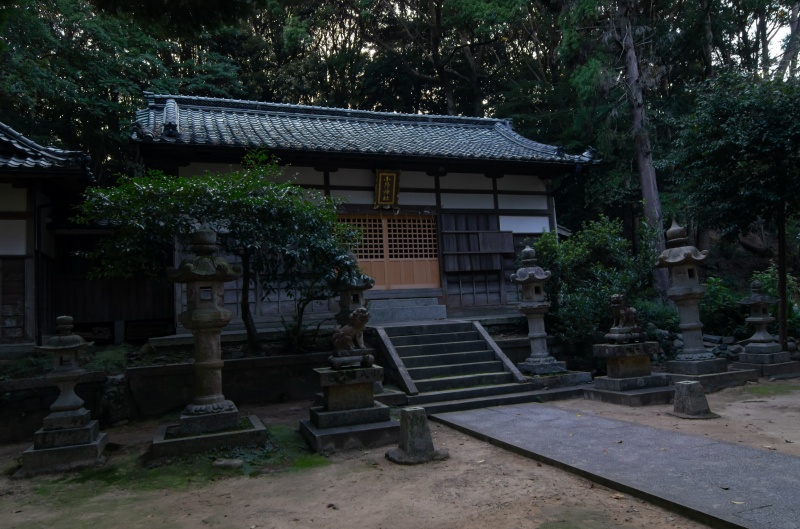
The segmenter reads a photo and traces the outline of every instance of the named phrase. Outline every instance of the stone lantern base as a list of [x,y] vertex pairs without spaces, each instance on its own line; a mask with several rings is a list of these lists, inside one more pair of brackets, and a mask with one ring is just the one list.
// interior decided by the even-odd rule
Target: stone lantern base
[[730,387],[742,386],[749,381],[758,381],[758,373],[753,369],[741,370],[728,370],[727,360],[720,358],[706,360],[676,360],[666,362],[666,368],[672,384],[684,381],[696,381],[700,383],[706,393],[712,393]]
[[753,370],[761,377],[793,378],[800,377],[800,362],[791,360],[791,353],[784,351],[780,351],[780,345],[776,343],[772,344],[750,344],[745,347],[745,352],[740,353],[738,362],[734,362],[731,366],[731,370]]
[[584,389],[584,395],[586,399],[630,406],[640,406],[672,403],[675,389],[670,384],[669,377],[664,374],[652,374],[650,357],[658,352],[659,346],[657,342],[637,342],[621,344],[600,344],[593,346],[594,355],[606,360],[607,376],[594,378],[594,388]]
[[43,421],[43,428],[34,433],[34,444],[22,454],[22,467],[13,477],[25,477],[41,473],[65,471],[101,463],[106,459],[102,455],[107,443],[107,434],[99,431],[98,420],[90,420],[90,412],[83,408],[76,410],[50,413]]
[[300,432],[314,451],[327,453],[358,448],[374,448],[398,443],[400,428],[399,422],[390,418],[390,408],[374,400],[374,383],[383,381],[383,368],[376,365],[370,367],[334,369],[330,368],[319,368],[314,370],[318,385],[322,387],[324,392],[324,405],[310,408],[310,419],[300,421]]

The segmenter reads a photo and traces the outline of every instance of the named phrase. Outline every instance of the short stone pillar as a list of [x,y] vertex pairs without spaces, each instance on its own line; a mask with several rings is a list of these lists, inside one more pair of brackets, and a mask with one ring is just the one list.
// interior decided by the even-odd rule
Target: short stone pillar
[[666,362],[666,367],[673,382],[684,380],[699,380],[707,392],[744,384],[748,381],[757,380],[757,374],[753,371],[728,372],[727,360],[723,358],[716,358],[713,352],[704,348],[702,326],[699,315],[699,303],[705,290],[699,280],[698,266],[708,258],[708,251],[699,251],[696,247],[689,245],[686,230],[673,220],[672,226],[666,233],[666,249],[659,255],[656,267],[668,269],[671,285],[666,294],[678,307],[683,346],[674,360]]
[[605,360],[607,376],[594,378],[594,388],[584,389],[584,395],[587,399],[631,406],[639,406],[655,404],[665,404],[671,402],[674,390],[669,384],[669,377],[664,374],[652,374],[651,357],[658,353],[659,347],[658,343],[645,341],[646,336],[636,322],[636,312],[634,308],[627,306],[624,296],[617,294],[612,296],[610,305],[613,318],[613,323],[609,333],[604,336],[608,343],[593,345],[594,356]]
[[674,409],[670,414],[681,418],[690,419],[710,419],[719,418],[719,415],[711,412],[707,400],[705,393],[700,383],[696,381],[679,381],[675,385]]
[[238,278],[241,274],[241,268],[231,266],[225,258],[217,256],[216,232],[204,227],[192,234],[190,250],[195,254],[183,260],[178,267],[167,269],[167,277],[177,283],[186,284],[187,298],[187,310],[178,316],[183,326],[192,331],[194,350],[195,398],[183,411],[178,426],[165,425],[160,428],[154,439],[150,452],[153,457],[171,456],[192,451],[200,451],[222,446],[237,446],[263,443],[266,438],[266,431],[260,420],[253,415],[244,419],[249,423],[243,428],[239,423],[238,409],[232,401],[225,399],[222,390],[221,330],[231,321],[232,312],[224,308],[224,283]]
[[536,265],[536,254],[533,248],[528,246],[521,252],[522,266],[510,278],[512,282],[520,285],[522,290],[522,300],[517,307],[526,316],[528,323],[531,354],[526,360],[517,365],[521,372],[536,375],[544,375],[567,372],[566,363],[557,361],[554,357],[549,354],[547,346],[547,335],[544,322],[544,316],[551,305],[546,299],[544,288],[545,283],[549,281],[551,273]]
[[103,460],[102,453],[107,443],[107,435],[99,431],[98,421],[90,419],[90,412],[83,407],[84,402],[75,392],[75,386],[79,377],[86,372],[78,364],[78,356],[85,352],[90,344],[86,343],[81,336],[72,334],[73,320],[71,316],[61,316],[56,319],[58,335],[50,338],[46,344],[36,348],[36,351],[53,354],[53,371],[46,376],[60,388],[58,399],[50,406],[50,414],[43,420],[43,428],[34,433],[34,445],[22,454],[22,467],[16,475],[20,477],[45,472],[66,470],[94,464]]
[[412,465],[447,459],[450,454],[445,450],[438,450],[434,448],[433,442],[425,410],[421,407],[410,407],[401,409],[400,416],[400,435],[399,446],[386,452],[385,457],[391,461],[400,464]]
[[778,301],[774,298],[763,293],[761,283],[756,281],[751,284],[751,294],[738,303],[749,308],[751,314],[745,321],[756,329],[754,334],[749,338],[745,347],[745,352],[740,353],[738,362],[732,364],[732,369],[753,369],[761,376],[779,376],[783,378],[800,376],[800,362],[791,360],[791,354],[787,351],[781,351],[781,346],[768,331],[767,328],[775,319],[770,312],[771,307]]

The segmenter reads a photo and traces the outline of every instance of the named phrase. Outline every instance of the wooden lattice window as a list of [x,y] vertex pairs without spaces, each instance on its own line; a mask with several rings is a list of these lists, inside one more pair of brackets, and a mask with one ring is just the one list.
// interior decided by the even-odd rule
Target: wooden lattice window
[[361,246],[352,249],[358,260],[380,259],[384,259],[385,255],[384,250],[383,222],[381,217],[369,217],[365,216],[355,217],[343,217],[339,220],[355,226],[361,230],[362,234]]
[[434,259],[438,258],[437,249],[436,221],[435,217],[393,217],[387,219],[387,235],[390,259]]
[[436,217],[397,217],[343,216],[339,220],[356,226],[362,230],[362,241],[361,246],[352,250],[359,260],[381,260],[386,258],[388,253],[388,259],[436,259],[438,255]]

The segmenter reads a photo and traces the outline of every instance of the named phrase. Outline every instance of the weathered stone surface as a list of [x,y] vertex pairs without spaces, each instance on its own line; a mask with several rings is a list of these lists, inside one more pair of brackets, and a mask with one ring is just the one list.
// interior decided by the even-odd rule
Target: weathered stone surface
[[739,354],[739,362],[743,363],[760,364],[772,364],[788,362],[791,360],[791,356],[789,352],[781,352],[765,354],[754,354],[749,352],[745,352]]
[[537,375],[545,375],[563,373],[567,371],[566,362],[556,361],[554,357],[549,357],[544,361],[539,361],[539,359],[532,359],[530,357],[524,361],[517,364],[519,370],[523,373]]
[[662,387],[646,388],[623,391],[611,391],[594,388],[588,388],[583,390],[584,398],[588,400],[594,400],[609,403],[634,407],[664,404],[668,404],[672,402],[674,391],[672,386]]
[[34,434],[34,450],[56,448],[75,445],[88,444],[94,441],[98,435],[99,431],[98,421],[91,421],[85,426],[74,428],[69,428],[50,430],[41,429]]
[[38,474],[52,472],[60,472],[84,467],[100,463],[104,460],[102,454],[108,441],[106,433],[101,432],[92,443],[45,449],[36,449],[32,446],[22,454],[21,462],[23,466],[14,474],[14,478],[27,477]]
[[646,375],[648,376],[624,378],[598,377],[594,379],[595,388],[599,390],[616,391],[630,391],[648,388],[663,387],[669,386],[670,382],[669,377],[665,374]]
[[758,379],[758,373],[753,370],[733,370],[724,372],[699,375],[687,374],[668,373],[671,381],[674,384],[681,381],[698,381],[703,387],[705,393],[712,393],[730,387],[734,387],[743,385],[749,381],[756,382]]
[[320,387],[336,386],[352,384],[357,384],[370,383],[383,380],[383,368],[377,365],[365,368],[352,368],[337,370],[330,368],[322,368],[314,369],[315,376],[317,377],[317,382]]
[[397,443],[400,427],[399,421],[394,420],[326,429],[320,429],[315,427],[310,420],[300,420],[300,432],[313,450],[319,453],[330,453],[356,449],[375,448]]
[[736,370],[753,370],[761,377],[794,378],[800,376],[800,362],[796,361],[789,361],[789,362],[766,364],[749,363],[741,362],[736,362],[731,365],[731,369]]
[[720,416],[711,412],[704,392],[700,383],[696,381],[683,381],[675,383],[674,408],[673,415],[683,418],[692,419],[710,419],[717,418]]
[[619,378],[646,377],[651,374],[651,363],[649,355],[638,355],[636,356],[612,357],[606,358],[606,364],[607,374],[609,378]]
[[660,345],[656,342],[640,342],[638,343],[614,344],[597,344],[593,346],[593,354],[600,358],[611,358],[646,355],[650,357],[658,354]]
[[246,417],[249,424],[250,429],[227,431],[195,436],[168,438],[173,434],[180,434],[180,425],[164,425],[159,428],[153,440],[150,451],[149,457],[154,458],[178,456],[187,453],[201,452],[225,446],[229,447],[236,446],[263,446],[267,439],[267,432],[262,422],[254,415]]
[[84,408],[76,410],[50,413],[43,421],[43,430],[67,429],[78,428],[88,425],[90,420],[90,412]]
[[312,422],[317,428],[322,429],[334,428],[359,424],[376,423],[390,420],[390,407],[374,401],[373,406],[337,411],[327,411],[323,406],[310,408],[310,418]]
[[722,373],[727,371],[727,360],[714,358],[705,360],[675,360],[666,362],[666,368],[669,373],[692,375],[702,375],[716,373]]
[[386,452],[386,458],[396,463],[403,464],[420,464],[435,460],[442,460],[450,457],[446,450],[438,450],[434,448],[425,410],[420,407],[401,408],[400,421],[400,433],[399,446]]
[[536,390],[557,388],[584,384],[588,384],[592,382],[591,372],[568,371],[564,373],[552,374],[545,376],[540,376],[528,377],[527,382]]
[[329,386],[323,388],[325,403],[326,411],[337,411],[371,407],[374,401],[374,387],[372,382],[365,382],[358,384],[350,384],[338,386]]
[[238,409],[234,406],[232,410],[221,412],[196,415],[189,415],[184,413],[180,417],[180,429],[181,435],[199,435],[207,433],[214,433],[233,429],[237,427],[239,418],[238,413]]

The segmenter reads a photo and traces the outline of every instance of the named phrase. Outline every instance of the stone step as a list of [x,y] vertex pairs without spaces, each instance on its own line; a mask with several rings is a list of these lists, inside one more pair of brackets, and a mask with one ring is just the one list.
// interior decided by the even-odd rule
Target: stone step
[[480,339],[480,335],[477,331],[468,331],[428,334],[418,334],[392,337],[392,342],[395,347],[414,345],[419,345],[439,343],[463,341],[476,340]]
[[436,344],[416,345],[394,347],[400,357],[417,356],[476,351],[486,349],[488,344],[483,340],[471,340],[467,341],[448,342]]
[[370,299],[368,302],[369,310],[378,309],[391,309],[403,307],[421,307],[438,306],[439,304],[437,298],[430,297],[426,298],[414,298]]
[[469,322],[445,322],[443,323],[419,323],[413,324],[384,326],[385,331],[390,338],[402,336],[428,334],[435,334],[470,331],[474,330],[473,324]]
[[370,306],[369,311],[371,316],[370,321],[370,325],[378,325],[387,323],[420,321],[443,320],[447,318],[445,305],[434,305],[432,306],[406,306],[387,308],[374,308]]
[[513,374],[506,372],[499,373],[484,373],[460,376],[453,376],[436,378],[417,380],[414,381],[417,388],[420,393],[478,386],[484,386],[502,384],[513,381]]
[[512,382],[487,386],[460,388],[428,392],[408,396],[408,406],[420,406],[427,407],[429,404],[460,400],[483,398],[488,397],[529,391],[531,389],[529,385]]
[[548,402],[558,400],[564,400],[582,397],[583,386],[574,386],[547,390],[526,391],[482,397],[451,400],[426,404],[421,405],[429,416],[433,414],[501,406],[535,402]]
[[402,361],[406,368],[411,368],[459,364],[491,361],[495,359],[495,355],[493,351],[487,349],[478,351],[452,353],[444,354],[432,354],[420,356],[403,357]]
[[409,368],[408,371],[414,381],[438,377],[457,376],[480,374],[499,373],[503,373],[503,365],[501,361],[496,360],[494,361],[458,364],[441,365],[425,367]]

